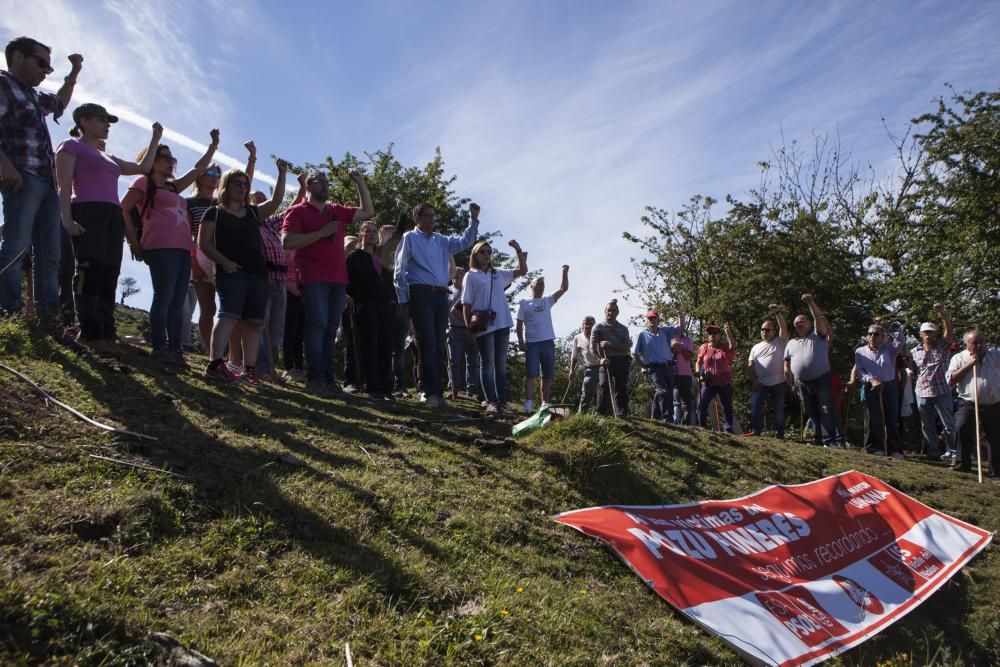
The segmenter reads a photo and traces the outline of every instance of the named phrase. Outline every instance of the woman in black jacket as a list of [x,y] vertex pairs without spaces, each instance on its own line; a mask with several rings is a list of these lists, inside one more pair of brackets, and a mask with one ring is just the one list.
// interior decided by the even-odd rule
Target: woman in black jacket
[[392,389],[392,356],[396,314],[395,295],[391,272],[374,253],[378,239],[378,227],[373,221],[365,221],[359,229],[359,247],[347,256],[346,261],[349,281],[348,292],[353,301],[354,324],[361,352],[361,365],[369,398],[377,400],[394,400]]

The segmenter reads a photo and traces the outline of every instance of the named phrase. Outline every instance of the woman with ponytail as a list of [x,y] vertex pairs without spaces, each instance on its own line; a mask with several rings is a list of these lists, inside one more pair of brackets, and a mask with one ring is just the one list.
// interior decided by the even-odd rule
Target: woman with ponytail
[[[183,308],[191,271],[191,260],[194,247],[186,201],[179,193],[188,187],[208,168],[219,142],[219,130],[212,129],[210,146],[192,169],[179,178],[173,178],[176,161],[167,145],[159,144],[153,148],[154,157],[151,169],[134,181],[122,201],[122,208],[126,215],[125,233],[134,258],[145,262],[149,266],[153,289],[150,317],[153,359],[161,364],[186,367],[181,348],[181,330],[184,325]],[[148,153],[144,150],[138,157],[144,158]]]
[[74,126],[69,132],[73,138],[62,142],[56,151],[56,172],[62,223],[72,240],[75,258],[74,292],[77,315],[80,325],[80,342],[99,354],[115,356],[118,352],[114,313],[116,293],[123,252],[124,222],[118,195],[118,177],[144,173],[152,167],[154,154],[152,150],[159,142],[162,132],[161,124],[153,123],[149,155],[138,164],[108,154],[103,150],[111,126],[119,120],[100,105],[89,103],[77,107],[73,113]]

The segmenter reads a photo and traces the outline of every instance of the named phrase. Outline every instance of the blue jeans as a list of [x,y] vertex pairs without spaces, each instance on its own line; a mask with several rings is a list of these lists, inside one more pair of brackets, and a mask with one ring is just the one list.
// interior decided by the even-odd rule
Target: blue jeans
[[[59,310],[58,278],[61,254],[60,215],[58,197],[53,182],[21,170],[23,186],[17,193],[5,186],[1,191],[3,202],[3,232],[0,244],[0,270],[4,269],[24,250],[30,248],[32,252],[32,278],[36,311],[40,318],[55,318]],[[21,310],[21,262],[12,266],[0,276],[0,311],[17,312]]]
[[596,397],[598,382],[599,382],[600,368],[598,365],[584,367],[584,373],[582,382],[580,403],[577,412],[583,414],[590,405],[596,411],[597,406]]
[[184,324],[183,312],[191,271],[191,255],[188,250],[173,248],[143,250],[144,261],[149,266],[153,290],[153,299],[150,308],[150,324],[153,350],[179,350],[181,343],[181,331]]
[[420,360],[420,382],[425,396],[443,396],[442,372],[446,362],[447,348],[446,332],[448,320],[448,293],[434,290],[410,288],[409,312],[417,338]]
[[899,430],[899,409],[898,388],[894,380],[880,384],[881,390],[865,390],[865,401],[868,412],[870,429],[874,453],[884,453],[888,455],[902,451],[902,445]]
[[723,408],[724,417],[723,430],[728,433],[733,433],[733,424],[734,420],[732,406],[733,388],[731,384],[719,386],[712,386],[702,383],[700,393],[698,412],[699,425],[703,427],[707,427],[707,415],[709,407],[713,399],[718,396]]
[[[950,391],[944,395],[933,397],[927,397],[915,396],[921,423],[922,434],[927,445],[929,454],[942,454],[949,450],[955,450],[955,428],[954,401]],[[944,427],[943,439],[938,437],[935,420],[935,416],[939,417]]]
[[697,417],[696,404],[694,393],[693,376],[689,375],[678,375],[675,376],[675,382],[673,394],[674,404],[674,424],[682,424],[695,425],[695,420]]
[[817,445],[843,444],[844,440],[837,423],[837,419],[833,404],[833,397],[831,379],[828,372],[818,377],[807,381],[802,381],[796,378],[795,382],[806,416],[823,426],[814,430],[814,440]]
[[448,339],[449,357],[449,379],[451,391],[456,392],[463,389],[470,393],[479,394],[479,355],[477,346],[468,340],[466,327],[458,327],[453,324],[451,328],[452,333]]
[[787,384],[783,382],[768,386],[759,385],[751,396],[751,422],[754,435],[761,435],[764,425],[764,409],[767,398],[770,396],[773,408],[773,425],[776,438],[784,439],[785,418],[784,413]]
[[506,403],[507,367],[506,369],[510,327],[506,327],[477,337],[476,342],[480,358],[480,382],[488,402],[496,404]]
[[651,417],[659,419],[668,423],[673,423],[673,394],[675,375],[675,366],[665,364],[657,364],[649,366],[649,378],[654,389],[653,402],[651,413]]
[[346,285],[332,283],[316,282],[301,285],[302,304],[305,314],[305,327],[304,342],[306,361],[307,381],[323,381],[330,385],[336,382],[336,374],[334,364],[334,347],[346,302]]

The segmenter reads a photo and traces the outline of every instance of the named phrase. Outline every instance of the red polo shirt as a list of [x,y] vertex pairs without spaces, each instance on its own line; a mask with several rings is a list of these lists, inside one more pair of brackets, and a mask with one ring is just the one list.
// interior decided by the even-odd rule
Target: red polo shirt
[[336,234],[316,241],[295,251],[295,260],[302,284],[320,282],[342,284],[348,283],[344,252],[344,241],[346,225],[352,221],[357,208],[334,204],[329,204],[321,211],[306,201],[287,209],[282,226],[282,234],[313,233],[332,221],[339,221]]

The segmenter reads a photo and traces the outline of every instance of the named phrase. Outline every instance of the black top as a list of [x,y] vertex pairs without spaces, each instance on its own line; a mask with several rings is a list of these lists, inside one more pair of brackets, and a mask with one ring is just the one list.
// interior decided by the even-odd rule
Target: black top
[[215,221],[215,247],[226,258],[239,264],[242,270],[250,274],[267,275],[267,266],[261,250],[257,206],[250,206],[243,217],[237,217],[220,207],[211,207],[205,212],[203,220]]
[[376,267],[375,257],[361,249],[355,249],[346,257],[346,264],[349,282],[347,291],[356,302],[394,303],[396,294],[393,282],[393,276],[391,271],[386,271],[383,264],[381,274]]

